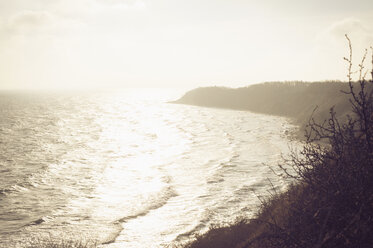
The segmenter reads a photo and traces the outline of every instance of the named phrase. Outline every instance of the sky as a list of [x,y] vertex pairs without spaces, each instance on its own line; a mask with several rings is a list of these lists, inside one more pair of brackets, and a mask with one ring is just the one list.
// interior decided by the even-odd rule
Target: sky
[[346,80],[346,66],[343,57],[348,55],[348,46],[344,35],[348,34],[352,42],[355,65],[359,63],[365,48],[373,47],[373,0],[164,0],[0,0],[0,89],[105,89],[150,87],[155,88],[190,88],[213,85],[235,87],[268,81],[291,81]]

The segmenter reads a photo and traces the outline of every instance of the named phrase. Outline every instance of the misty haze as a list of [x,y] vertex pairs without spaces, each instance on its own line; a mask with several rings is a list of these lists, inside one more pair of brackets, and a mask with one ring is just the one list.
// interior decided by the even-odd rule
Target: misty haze
[[136,0],[13,0],[0,3],[0,247],[19,248],[152,248],[171,247],[184,248],[373,247],[373,2],[366,0],[349,1],[241,0],[222,1]]

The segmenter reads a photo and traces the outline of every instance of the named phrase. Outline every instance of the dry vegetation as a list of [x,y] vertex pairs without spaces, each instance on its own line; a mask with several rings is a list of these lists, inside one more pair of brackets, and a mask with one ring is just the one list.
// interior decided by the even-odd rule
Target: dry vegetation
[[295,179],[295,183],[285,192],[273,195],[263,202],[260,210],[255,218],[250,220],[242,220],[229,226],[213,228],[205,234],[196,236],[196,240],[184,246],[187,248],[228,247],[255,248],[306,247],[318,248],[325,247],[373,247],[373,108],[373,68],[371,72],[372,80],[366,80],[367,72],[364,67],[366,54],[358,68],[358,82],[352,83],[352,49],[350,40],[346,37],[350,46],[350,56],[345,59],[349,65],[348,80],[347,86],[342,94],[348,97],[352,112],[341,121],[337,116],[335,111],[332,107],[328,120],[321,123],[311,118],[307,126],[306,141],[301,153],[293,153],[281,166],[286,176]]

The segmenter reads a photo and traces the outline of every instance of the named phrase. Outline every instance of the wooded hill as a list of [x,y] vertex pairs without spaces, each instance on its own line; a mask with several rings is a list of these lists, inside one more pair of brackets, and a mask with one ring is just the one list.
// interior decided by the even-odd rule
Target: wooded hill
[[198,88],[190,91],[173,103],[187,104],[201,106],[242,110],[246,110],[259,113],[282,116],[291,117],[300,125],[302,131],[307,122],[315,109],[314,116],[315,120],[320,121],[328,118],[330,109],[333,105],[338,116],[344,116],[351,111],[351,106],[349,102],[349,96],[341,92],[348,91],[348,84],[343,82],[334,81],[316,82],[304,82],[296,81],[294,82],[270,82],[239,88],[215,87],[208,87]]

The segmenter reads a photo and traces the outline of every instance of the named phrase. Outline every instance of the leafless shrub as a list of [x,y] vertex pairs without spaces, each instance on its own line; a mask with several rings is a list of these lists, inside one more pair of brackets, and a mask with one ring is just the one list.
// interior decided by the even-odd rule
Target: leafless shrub
[[[373,118],[373,66],[371,71],[372,79],[367,81],[364,63],[367,57],[366,50],[356,72],[353,71],[352,54],[352,47],[350,38],[346,35],[350,51],[349,58],[344,58],[348,65],[348,90],[343,92],[348,96],[352,109],[352,114],[347,117],[345,122],[341,122],[336,116],[336,112],[331,107],[329,119],[321,123],[317,122],[311,117],[307,127],[306,142],[300,153],[292,153],[288,159],[280,166],[287,176],[298,181],[292,189],[281,195],[284,207],[274,205],[269,208],[282,208],[282,213],[275,215],[276,221],[271,220],[264,216],[259,217],[269,222],[267,230],[257,237],[248,242],[246,247],[371,247],[373,243],[373,134]],[[354,73],[358,73],[358,80],[354,83],[353,78]],[[256,241],[261,246],[252,246]],[[286,168],[292,168],[291,172]]]

